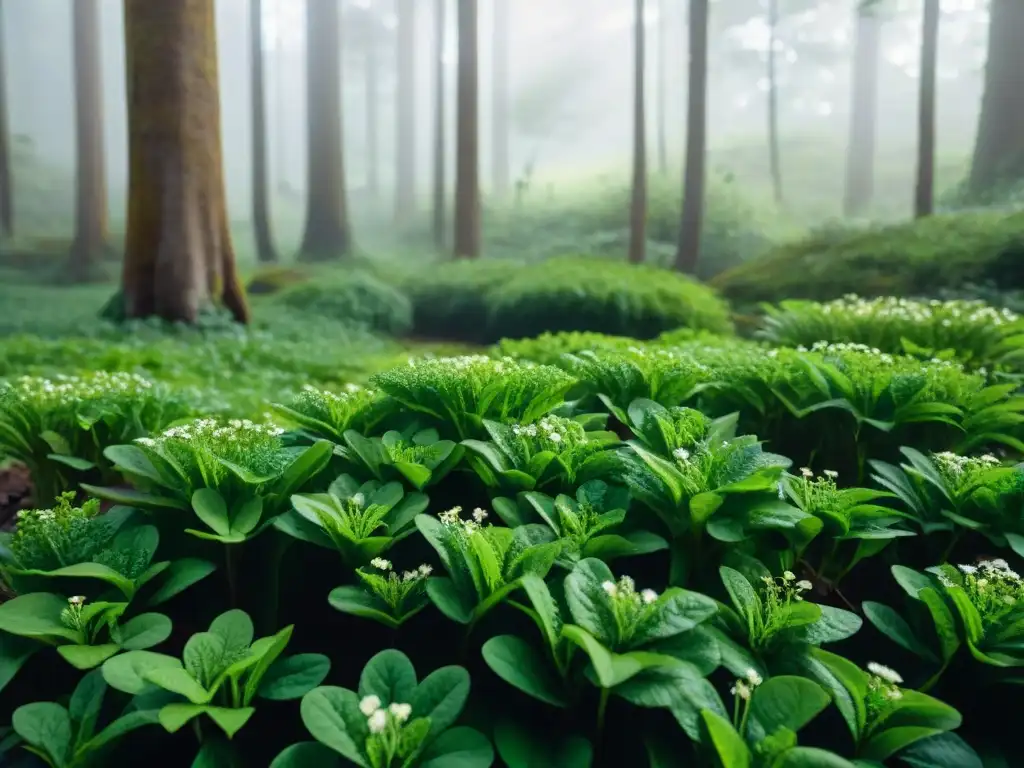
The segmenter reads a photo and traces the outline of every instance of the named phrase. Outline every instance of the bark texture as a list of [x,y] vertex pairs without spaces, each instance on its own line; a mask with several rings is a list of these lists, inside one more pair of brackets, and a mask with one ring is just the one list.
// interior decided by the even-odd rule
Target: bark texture
[[342,142],[340,21],[340,0],[306,0],[307,32],[307,111],[308,134],[307,151],[307,210],[304,234],[299,256],[303,261],[323,261],[341,258],[349,254],[352,244],[347,207]]
[[434,122],[433,193],[433,231],[435,245],[440,252],[445,246],[446,239],[445,234],[447,215],[446,194],[446,68],[444,57],[447,35],[447,0],[435,0],[435,40],[434,63],[435,90],[434,97]]
[[658,36],[657,40],[656,79],[657,131],[658,171],[663,176],[668,173],[667,111],[667,63],[669,16],[668,12],[669,0],[660,0],[657,32]]
[[921,54],[921,71],[919,96],[917,172],[915,192],[915,217],[919,218],[933,214],[934,204],[934,175],[936,140],[936,97],[937,65],[940,13],[940,0],[925,0]]
[[510,186],[510,145],[509,126],[510,73],[509,69],[511,0],[494,0],[492,49],[493,55],[492,126],[493,180],[495,196],[500,199],[507,197]]
[[635,0],[634,61],[634,137],[631,204],[630,211],[630,236],[628,258],[631,263],[642,263],[645,255],[647,206],[647,161],[645,83],[646,41],[644,12],[645,14],[645,0]]
[[1001,186],[1024,180],[1024,99],[1022,95],[1024,72],[1024,3],[1019,0],[992,0],[985,82],[979,125],[968,190],[977,197],[999,190]]
[[7,237],[11,237],[14,232],[13,219],[13,194],[7,97],[6,76],[6,51],[2,43],[4,32],[4,0],[0,0],[0,233]]
[[779,15],[778,6],[779,0],[768,0],[768,18],[769,40],[767,58],[768,101],[768,130],[770,161],[770,169],[775,203],[780,206],[784,200],[779,141],[778,114],[778,91],[776,45]]
[[686,159],[680,232],[675,261],[676,270],[686,273],[694,273],[699,262],[704,203],[706,168],[708,51],[709,0],[691,0],[689,18],[689,51]]
[[416,0],[397,0],[397,70],[398,82],[397,89],[396,172],[395,209],[396,221],[407,223],[415,213],[416,202],[415,173],[416,154],[415,149],[416,131],[415,68],[416,18]]
[[454,256],[458,259],[474,259],[480,257],[482,236],[481,227],[481,207],[479,177],[479,69],[478,46],[478,0],[458,0],[457,168],[456,174],[455,229]]
[[99,0],[77,0],[73,6],[73,38],[77,160],[76,177],[76,231],[71,251],[70,272],[74,281],[84,281],[96,276],[97,268],[104,256],[107,245],[107,195],[104,145],[100,15]]
[[258,260],[263,263],[272,263],[278,260],[271,230],[268,191],[269,190],[265,63],[263,45],[263,0],[250,0],[250,41],[252,132],[252,181],[253,227]]
[[248,322],[249,312],[238,276],[228,226],[222,160],[214,0],[179,0],[165,3],[148,0],[124,0],[129,137],[129,199],[123,283],[124,308],[126,317],[158,316],[171,321],[195,322],[203,309],[212,304],[223,304],[239,322]]
[[875,153],[877,126],[877,102],[882,21],[873,9],[860,9],[857,15],[852,84],[852,99],[844,200],[844,214],[849,217],[863,215],[870,205],[873,193]]

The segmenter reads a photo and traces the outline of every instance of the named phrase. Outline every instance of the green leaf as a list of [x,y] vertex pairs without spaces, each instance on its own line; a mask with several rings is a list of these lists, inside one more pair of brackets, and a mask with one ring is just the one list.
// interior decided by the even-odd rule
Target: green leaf
[[270,665],[259,686],[258,695],[263,698],[271,700],[285,700],[298,699],[322,683],[329,672],[331,664],[328,657],[322,654],[310,653],[280,658]]
[[5,633],[0,633],[0,693],[4,688],[33,654],[47,646],[31,639]]
[[530,600],[534,613],[535,620],[541,630],[550,649],[554,651],[560,640],[562,622],[559,610],[546,583],[540,577],[533,574],[527,574],[520,579],[522,588]]
[[917,726],[907,726],[887,729],[873,735],[861,751],[860,756],[864,759],[882,762],[919,740],[942,733],[941,730],[929,727]]
[[782,728],[797,732],[824,709],[830,702],[830,697],[820,685],[808,679],[792,676],[776,676],[768,679],[755,689],[750,701],[746,737],[757,743]]
[[315,739],[362,768],[369,768],[361,750],[368,734],[366,718],[359,709],[359,696],[351,690],[332,686],[322,686],[304,695],[300,708],[303,723]]
[[147,510],[174,509],[184,509],[185,507],[182,503],[172,498],[151,494],[123,488],[110,488],[100,487],[83,483],[79,486],[88,494],[97,498],[111,501],[119,505]]
[[337,754],[318,742],[301,742],[288,747],[278,754],[271,764],[269,768],[340,768],[341,764]]
[[135,445],[112,445],[106,447],[103,451],[104,456],[115,465],[115,467],[133,475],[145,478],[163,487],[168,486],[167,479],[163,477],[143,450]]
[[7,632],[18,636],[44,639],[49,638],[61,638],[75,643],[80,642],[81,638],[79,633],[64,626],[60,619],[61,613],[68,605],[67,600],[59,595],[48,593],[31,593],[20,595],[0,605],[0,631]]
[[143,675],[158,668],[181,668],[181,661],[175,657],[148,651],[130,651],[110,658],[103,664],[102,671],[104,679],[111,688],[132,695],[139,695],[152,688]]
[[832,752],[818,748],[798,746],[790,749],[782,754],[773,764],[773,768],[856,768],[856,765],[845,758]]
[[222,496],[215,490],[211,488],[203,488],[198,490],[193,494],[191,502],[193,510],[203,523],[220,536],[228,536],[231,531],[231,528],[227,505]]
[[561,689],[561,682],[556,675],[552,674],[552,665],[548,658],[519,637],[512,635],[500,635],[492,638],[485,642],[481,650],[484,659],[493,672],[510,685],[539,700],[557,707],[566,707],[568,703]]
[[703,728],[706,732],[706,739],[714,749],[718,756],[723,768],[750,768],[752,761],[751,753],[740,735],[726,719],[718,714],[709,710],[702,710],[701,715]]
[[[244,689],[244,703],[247,707],[255,697],[264,677],[283,652],[290,641],[295,625],[289,625],[270,637],[262,638],[253,643],[249,656],[249,660],[256,659],[255,666],[249,673]],[[246,663],[246,658],[229,667],[225,674],[231,676],[235,674],[239,666]]]
[[141,710],[130,712],[115,720],[88,742],[83,748],[83,752],[91,753],[96,752],[130,732],[144,726],[159,723],[158,712],[154,710]]
[[719,566],[720,576],[734,606],[747,623],[749,628],[754,617],[758,615],[761,609],[761,601],[750,583],[742,573],[726,566]]
[[863,620],[855,613],[831,606],[803,602],[790,606],[799,610],[798,606],[815,606],[819,611],[819,616],[811,623],[799,629],[799,635],[804,642],[811,645],[821,645],[840,641],[849,638],[858,632],[863,624]]
[[589,741],[579,736],[571,736],[553,743],[531,729],[525,728],[511,722],[503,721],[496,726],[494,736],[500,758],[508,768],[591,768],[593,760],[593,749]]
[[948,606],[940,594],[932,586],[920,590],[918,596],[926,605],[931,615],[936,633],[938,638],[943,661],[948,661],[955,653],[961,644],[954,617]]
[[286,501],[310,480],[327,467],[333,454],[334,446],[329,440],[318,440],[291,462],[277,480],[274,487],[274,494],[277,499]]
[[12,725],[15,731],[29,744],[37,748],[50,757],[54,765],[60,767],[64,766],[70,757],[72,733],[72,725],[68,710],[58,704],[51,702],[34,702],[15,709],[12,718]]
[[920,641],[904,618],[894,609],[886,605],[871,601],[864,601],[862,605],[862,609],[867,619],[882,633],[905,649],[924,659],[931,661],[937,661],[935,655],[925,644]]
[[654,604],[655,611],[635,629],[635,633],[630,643],[633,647],[675,636],[692,629],[705,620],[717,613],[718,607],[715,600],[699,593],[676,588],[670,588],[660,596]]
[[416,768],[490,768],[494,760],[494,750],[485,736],[472,728],[464,727],[456,727],[446,731],[428,745],[419,758]]
[[184,558],[172,562],[165,572],[160,586],[147,601],[148,606],[155,606],[163,603],[182,592],[190,586],[205,578],[216,570],[217,566],[212,562],[196,558]]
[[913,768],[983,768],[982,760],[974,750],[961,738],[950,731],[928,737],[917,741],[899,753],[899,759]]
[[470,678],[468,672],[461,666],[447,666],[434,671],[418,684],[410,702],[413,718],[428,718],[430,722],[429,734],[434,737],[454,724],[464,707],[470,691]]
[[170,635],[172,631],[172,622],[167,616],[157,613],[146,613],[138,615],[119,627],[120,633],[120,646],[126,650],[144,650],[165,641]]
[[247,499],[239,508],[230,524],[231,532],[246,536],[256,528],[260,521],[263,510],[263,499],[257,496]]
[[920,591],[925,588],[932,587],[933,583],[931,579],[927,574],[921,573],[905,566],[898,565],[894,565],[891,569],[893,576],[910,597],[917,599]]
[[[187,671],[180,667],[172,667],[168,666],[149,670],[143,673],[143,678],[159,687],[180,695],[197,705],[204,705],[213,699],[213,693],[205,688]],[[188,646],[186,646],[186,655],[188,652]],[[161,723],[165,722],[161,716]],[[198,636],[194,635],[193,639]]]
[[135,586],[133,582],[108,566],[97,563],[84,562],[49,571],[29,570],[21,571],[26,575],[49,577],[57,578],[61,577],[72,578],[94,578],[110,584],[119,589],[126,598],[131,599],[135,591]]
[[618,633],[615,617],[609,597],[601,585],[607,582],[615,583],[615,577],[605,563],[596,559],[589,558],[579,561],[564,582],[566,603],[575,623],[600,642],[610,646],[616,642]]
[[473,619],[474,604],[460,592],[452,580],[444,577],[434,577],[427,580],[426,592],[436,607],[448,618],[460,624],[468,625]]
[[377,654],[368,661],[361,674],[358,693],[360,697],[375,695],[379,697],[383,705],[387,706],[391,703],[411,703],[417,684],[415,669],[406,655],[400,651],[393,649],[387,649]]
[[159,722],[169,733],[175,733],[194,718],[203,714],[208,715],[224,732],[230,739],[242,728],[256,711],[251,707],[246,707],[235,709],[197,704],[180,704],[176,703],[164,706],[159,713]]
[[57,648],[58,653],[70,664],[78,670],[88,670],[97,667],[122,650],[117,644],[109,643],[94,646],[88,645],[62,645]]
[[47,458],[52,461],[62,464],[72,469],[79,471],[86,471],[94,469],[96,466],[94,462],[79,457],[56,454],[48,454]]
[[430,481],[432,474],[431,470],[420,464],[399,461],[394,464],[395,469],[415,488],[419,491],[423,489]]
[[391,628],[396,628],[402,623],[391,615],[389,606],[374,595],[359,587],[348,585],[335,588],[329,593],[328,600],[329,604],[338,611],[359,617],[371,619]]
[[232,609],[217,616],[210,625],[209,632],[223,639],[225,655],[234,656],[250,646],[253,642],[254,630],[252,620],[245,611],[238,609]]

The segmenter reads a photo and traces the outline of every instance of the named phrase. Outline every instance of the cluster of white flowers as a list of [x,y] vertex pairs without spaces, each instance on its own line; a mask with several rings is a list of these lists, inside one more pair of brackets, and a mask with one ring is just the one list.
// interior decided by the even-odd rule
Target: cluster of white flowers
[[895,670],[873,661],[867,664],[867,668],[870,673],[881,678],[890,684],[897,685],[903,683],[903,679]]
[[472,520],[463,520],[460,516],[462,512],[462,506],[457,506],[439,514],[439,520],[445,525],[459,530],[466,535],[472,534],[480,528],[489,515],[486,511],[480,508],[475,508],[472,514]]
[[615,601],[641,603],[645,605],[650,605],[657,601],[658,595],[654,590],[644,589],[640,593],[636,592],[634,580],[628,576],[622,576],[618,582],[606,581],[601,585],[606,594]]
[[51,378],[27,376],[18,377],[13,386],[8,385],[16,395],[53,405],[68,405],[87,400],[93,400],[114,396],[135,396],[153,389],[153,382],[134,373],[97,371],[84,376],[58,375]]
[[856,317],[870,317],[874,319],[886,319],[923,324],[927,324],[939,318],[944,326],[949,327],[955,319],[974,324],[987,324],[998,326],[1018,320],[1019,316],[1008,309],[997,309],[977,300],[925,301],[894,297],[866,299],[852,293],[841,298],[819,305],[821,313],[827,315],[844,314]]
[[[433,572],[432,566],[426,564],[422,564],[414,570],[402,572],[401,580],[405,582],[410,582],[426,578]],[[370,561],[370,565],[379,570],[390,573],[393,567],[391,561],[377,556]],[[398,574],[393,574],[396,578]]]
[[382,705],[381,699],[375,695],[368,695],[359,701],[359,708],[361,712],[367,719],[367,725],[371,734],[379,734],[384,732],[390,723],[395,723],[399,727],[407,721],[412,713],[412,705],[405,703],[391,703],[386,709]]
[[232,441],[247,438],[266,436],[275,437],[283,434],[284,429],[272,424],[259,424],[247,419],[233,419],[227,422],[222,422],[212,418],[202,418],[180,426],[169,428],[155,438],[140,438],[135,441],[144,446],[152,447],[161,439],[175,439],[185,441],[208,439],[218,439]]
[[884,665],[872,661],[867,664],[867,669],[871,676],[868,686],[869,696],[868,707],[870,712],[874,714],[892,705],[889,703],[903,698],[903,693],[899,686],[904,682],[902,676],[894,670]]
[[762,676],[753,668],[748,668],[743,678],[736,680],[735,684],[731,687],[730,692],[733,696],[737,696],[744,701],[749,701],[755,689],[762,684],[763,680]]
[[684,462],[688,461],[691,455],[690,451],[681,447],[676,449],[672,452],[674,457],[680,462]]
[[[810,480],[816,476],[813,470],[807,467],[800,467],[800,475],[805,479]],[[826,478],[835,481],[838,477],[838,472],[830,469],[822,470],[822,475]]]
[[1011,569],[1007,561],[1001,558],[990,560],[982,561],[975,565],[959,565],[958,569],[965,575],[977,576],[977,584],[980,590],[988,585],[990,579],[1006,580],[1012,582],[1021,582],[1021,577],[1017,572]]
[[966,457],[948,451],[932,454],[934,461],[941,472],[949,477],[956,478],[979,470],[992,468],[997,466],[1002,462],[992,454],[986,454],[980,457]]
[[513,424],[511,428],[514,435],[518,437],[526,437],[533,438],[538,436],[542,436],[554,443],[561,443],[564,439],[564,435],[559,430],[559,425],[554,421],[552,417],[545,417],[536,424],[525,425]]

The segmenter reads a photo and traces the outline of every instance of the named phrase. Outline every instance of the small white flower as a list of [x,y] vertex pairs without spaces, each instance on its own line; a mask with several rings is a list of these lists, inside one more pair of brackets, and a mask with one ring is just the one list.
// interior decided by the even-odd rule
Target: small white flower
[[433,570],[432,566],[427,564],[423,564],[419,566],[418,571],[421,577],[425,578],[431,574]]
[[957,566],[960,571],[965,574],[970,575],[976,573],[977,567],[973,565],[962,564]]
[[801,467],[800,470],[801,474],[804,478],[811,479],[814,475],[813,471],[807,467]]
[[749,700],[751,695],[751,690],[745,682],[738,680],[730,690],[730,693],[735,696],[739,696],[742,700]]
[[683,448],[678,448],[673,451],[673,455],[677,460],[682,461],[687,461],[691,454],[687,449]]
[[488,517],[488,513],[481,508],[475,508],[472,514],[473,518],[477,524],[482,524],[484,520]]
[[838,477],[838,472],[833,470],[826,469],[822,472],[825,476],[831,479],[834,479]]
[[399,723],[403,723],[411,716],[412,708],[410,704],[406,703],[393,703],[388,707],[391,713]]
[[903,696],[903,692],[897,687],[892,687],[887,690],[885,694],[886,698],[890,700],[900,700]]
[[381,701],[379,697],[375,695],[368,695],[359,701],[359,709],[366,717],[370,717],[381,708]]
[[382,571],[389,571],[392,567],[392,563],[385,559],[378,557],[371,559],[370,563],[372,566]]
[[783,579],[788,582],[796,580],[796,576],[792,571],[786,570],[783,574]]
[[562,435],[556,432],[551,432],[548,436],[549,440],[557,444],[563,440]]
[[85,603],[87,598],[84,596],[79,595],[77,596],[73,596],[68,599],[69,604],[76,606],[80,606]]
[[753,668],[748,668],[745,673],[746,680],[751,686],[756,687],[760,685],[763,681],[763,679],[759,673]]
[[658,597],[657,593],[651,589],[646,589],[641,592],[641,598],[645,604],[651,604],[657,601]]
[[611,597],[617,596],[618,592],[618,587],[614,582],[610,581],[606,581],[601,584],[603,590]]
[[895,670],[875,662],[869,662],[867,666],[868,671],[892,684],[897,685],[902,683],[903,679]]
[[798,590],[805,591],[812,589],[812,583],[807,580],[800,580],[795,585]]
[[979,591],[983,591],[987,587],[989,583],[988,579],[984,578],[979,578],[976,583]]
[[388,720],[387,712],[383,709],[379,709],[368,716],[368,727],[371,733],[378,734],[382,732],[386,729]]

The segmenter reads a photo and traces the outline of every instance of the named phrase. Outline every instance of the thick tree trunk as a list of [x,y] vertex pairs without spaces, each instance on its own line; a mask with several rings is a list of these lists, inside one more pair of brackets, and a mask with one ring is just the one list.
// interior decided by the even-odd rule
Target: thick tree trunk
[[85,281],[96,276],[97,267],[103,259],[107,244],[107,199],[103,120],[102,74],[99,5],[99,0],[77,0],[73,6],[73,38],[76,117],[76,231],[70,257],[70,274],[75,281]]
[[253,226],[258,260],[262,263],[272,263],[278,260],[271,230],[268,194],[268,164],[265,65],[263,45],[263,0],[250,0],[251,107],[252,111],[252,184]]
[[379,136],[379,72],[378,47],[380,43],[379,20],[375,13],[371,10],[368,14],[364,44],[366,132],[366,175],[367,192],[375,201],[378,197],[380,191]]
[[656,61],[657,71],[656,85],[657,119],[658,170],[661,175],[668,175],[667,124],[667,74],[668,16],[669,0],[660,0],[658,22],[657,57]]
[[687,118],[686,162],[680,232],[675,262],[676,269],[685,273],[694,273],[699,261],[704,202],[705,182],[707,114],[708,43],[709,0],[691,0],[689,22],[689,76]]
[[306,261],[322,261],[336,259],[348,255],[352,246],[347,207],[342,138],[341,97],[340,0],[307,0],[307,120],[308,124],[307,161],[307,216],[299,259]]
[[492,125],[493,179],[495,196],[500,200],[508,196],[510,182],[509,125],[510,74],[509,69],[510,24],[511,0],[495,0],[493,14],[493,90]]
[[415,143],[416,133],[415,86],[416,0],[397,0],[397,103],[395,216],[399,223],[408,222],[415,213],[416,200],[415,179]]
[[1022,82],[1021,78],[1024,67],[1024,4],[1018,0],[992,0],[991,4],[987,63],[985,71],[985,84],[973,161],[969,181],[969,191],[976,196],[983,196],[1006,184],[1021,181],[1024,177],[1024,101],[1021,97]]
[[435,77],[434,112],[435,124],[434,128],[433,211],[433,231],[435,245],[439,251],[444,250],[446,239],[445,234],[447,213],[446,208],[446,78],[445,49],[447,37],[447,0],[435,0],[435,51],[434,55]]
[[770,172],[772,181],[774,200],[777,205],[782,205],[784,201],[779,141],[778,116],[778,86],[776,70],[777,61],[776,50],[778,19],[778,0],[769,0],[768,17],[769,39],[767,59],[768,103],[768,132],[770,159]]
[[454,258],[478,259],[481,251],[481,208],[479,178],[479,99],[478,22],[478,0],[458,0],[457,154]]
[[6,75],[6,50],[3,44],[4,26],[4,1],[0,0],[0,234],[10,238],[13,234],[13,193],[7,96]]
[[873,191],[876,134],[877,130],[877,100],[882,22],[877,13],[871,9],[860,9],[857,14],[855,47],[853,65],[851,112],[844,201],[844,214],[848,217],[862,215],[870,205]]
[[630,214],[630,237],[628,258],[631,263],[640,263],[644,261],[646,237],[647,197],[647,169],[645,83],[646,42],[645,27],[645,0],[635,0],[634,101],[634,137],[632,191]]
[[237,274],[228,223],[223,174],[214,0],[180,0],[170,3],[147,0],[124,0],[129,138],[129,200],[123,284],[124,309],[127,317],[158,316],[171,321],[195,322],[205,306],[222,303],[240,323],[248,321],[249,313]]
[[915,194],[915,217],[919,218],[933,214],[934,198],[934,173],[936,142],[936,89],[940,10],[940,0],[925,0],[921,51],[919,103],[917,176]]

